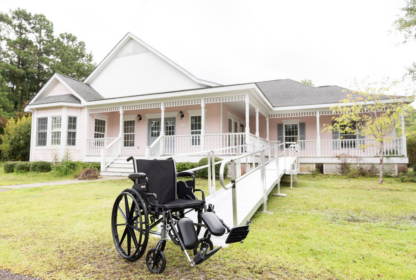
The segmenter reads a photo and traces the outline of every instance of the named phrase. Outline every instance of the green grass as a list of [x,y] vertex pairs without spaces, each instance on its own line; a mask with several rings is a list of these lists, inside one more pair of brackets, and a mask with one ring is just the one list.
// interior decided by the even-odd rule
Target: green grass
[[[119,181],[91,182],[71,185],[14,190],[0,193],[0,268],[49,279],[236,279],[416,279],[416,183],[398,183],[393,179],[387,179],[381,187],[377,183],[377,178],[361,179],[346,179],[334,177],[302,175],[292,190],[283,183],[282,192],[288,194],[286,198],[269,196],[268,209],[273,215],[258,213],[252,218],[250,234],[243,244],[234,244],[224,248],[213,257],[199,266],[190,268],[182,251],[170,241],[166,247],[167,267],[162,275],[150,275],[142,259],[133,263],[123,260],[115,250],[111,235],[110,222],[111,209],[116,196],[124,189],[132,186],[128,180]],[[149,242],[148,249],[156,245],[156,238]],[[200,179],[198,185],[205,184]]]
[[3,168],[4,167],[0,166],[0,186],[15,185],[23,184],[38,183],[56,181],[69,180],[74,179],[74,173],[66,176],[61,176],[55,175],[50,172],[45,173],[41,172],[37,173],[38,172],[16,173],[5,173]]

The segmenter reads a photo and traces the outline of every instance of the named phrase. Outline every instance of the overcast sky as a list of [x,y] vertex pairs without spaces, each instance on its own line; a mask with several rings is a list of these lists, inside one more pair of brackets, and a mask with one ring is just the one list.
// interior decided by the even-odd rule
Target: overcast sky
[[69,1],[23,0],[0,0],[0,10],[4,12],[19,7],[34,13],[42,13],[54,23],[55,33],[70,32],[86,43],[88,50],[92,51],[96,62],[100,62],[127,32],[131,32],[199,78],[226,84],[289,78],[294,80],[311,79],[316,86],[329,85],[349,86],[354,78],[362,79],[368,76],[376,80],[386,77],[401,78],[406,72],[406,68],[416,61],[415,44],[401,45],[402,37],[398,34],[388,34],[401,9],[405,4],[404,0],[389,1],[379,0],[320,1],[234,0],[160,0],[110,1],[73,0]]

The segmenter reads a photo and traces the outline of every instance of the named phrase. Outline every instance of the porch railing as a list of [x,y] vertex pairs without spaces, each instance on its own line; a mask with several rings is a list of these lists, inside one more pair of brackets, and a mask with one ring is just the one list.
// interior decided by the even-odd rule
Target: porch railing
[[111,137],[109,138],[91,138],[87,139],[87,156],[101,156],[101,148],[106,147],[119,138],[117,137]]
[[162,154],[164,155],[183,154],[192,153],[196,152],[201,151],[201,135],[173,135],[171,136],[163,136],[164,145],[162,147]]
[[101,150],[101,171],[105,171],[108,166],[121,154],[122,141],[122,137],[118,137],[108,145],[106,147],[102,147]]
[[[366,157],[370,157],[379,156],[379,143],[376,142],[376,139],[342,139],[340,140],[321,140],[320,147],[321,145],[321,157],[334,157],[343,154],[347,154],[351,156]],[[317,140],[299,140],[299,151],[301,157],[314,157],[318,156]],[[397,138],[386,141],[384,145],[384,155],[389,156],[403,156],[402,138]],[[367,146],[364,149],[363,146]]]
[[224,149],[220,151],[223,154],[235,154],[236,152],[236,146],[238,146],[245,145],[246,141],[245,140],[245,133],[222,133],[217,134],[209,134],[205,135],[205,149],[207,150]]
[[162,152],[161,146],[163,141],[163,136],[159,136],[152,144],[152,145],[146,147],[145,154],[146,158],[155,158],[161,156]]

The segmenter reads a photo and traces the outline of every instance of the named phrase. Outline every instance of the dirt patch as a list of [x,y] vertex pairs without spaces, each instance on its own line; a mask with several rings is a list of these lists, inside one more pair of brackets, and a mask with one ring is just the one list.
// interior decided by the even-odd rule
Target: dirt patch
[[27,276],[19,274],[14,274],[10,272],[3,270],[0,269],[0,279],[5,280],[41,280],[41,278]]
[[79,180],[92,180],[99,179],[100,172],[96,169],[92,168],[88,169],[86,169],[83,171],[78,175],[75,177]]

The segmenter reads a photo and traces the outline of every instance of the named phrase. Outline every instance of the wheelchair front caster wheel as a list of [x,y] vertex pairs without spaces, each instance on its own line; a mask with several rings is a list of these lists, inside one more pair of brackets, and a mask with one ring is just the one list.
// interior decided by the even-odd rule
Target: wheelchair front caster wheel
[[197,245],[193,250],[194,255],[197,255],[198,252],[204,249],[206,249],[206,252],[213,250],[213,245],[212,241],[204,238],[200,238]]
[[166,266],[166,259],[164,254],[162,250],[156,251],[156,248],[151,248],[148,252],[146,256],[146,264],[150,272],[154,273],[159,274],[163,272]]

